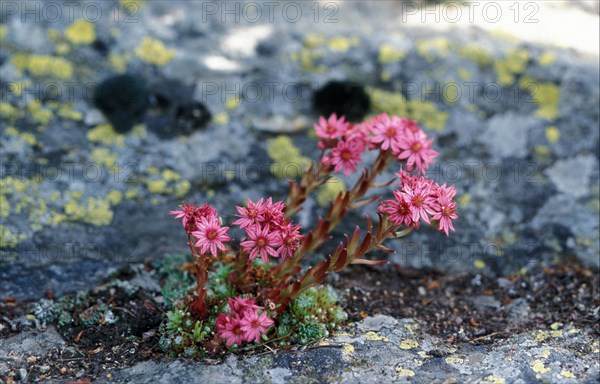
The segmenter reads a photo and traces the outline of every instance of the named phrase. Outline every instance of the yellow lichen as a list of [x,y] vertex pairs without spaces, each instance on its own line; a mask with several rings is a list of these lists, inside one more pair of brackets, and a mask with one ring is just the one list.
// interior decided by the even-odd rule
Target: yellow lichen
[[79,205],[77,202],[73,201],[68,202],[64,207],[67,220],[71,221],[87,223],[96,226],[105,226],[111,224],[113,217],[113,212],[110,208],[110,202],[106,199],[105,199],[91,197],[87,199],[86,204]]
[[327,40],[327,39],[324,35],[320,34],[309,33],[304,39],[303,42],[303,46],[307,48],[314,48],[325,44]]
[[474,260],[473,264],[476,269],[483,269],[486,267],[486,263],[483,260],[477,259],[475,260]]
[[444,359],[447,364],[456,364],[461,365],[464,363],[464,359],[459,357],[448,357]]
[[53,116],[52,110],[42,107],[40,100],[35,100],[27,104],[27,109],[30,115],[34,121],[43,125],[48,125],[51,120]]
[[301,155],[299,150],[293,143],[289,136],[281,135],[274,139],[268,141],[267,146],[267,153],[273,161],[271,168],[271,172],[276,176],[280,178],[291,179],[298,177],[309,167],[311,162],[308,158]]
[[542,360],[537,359],[533,361],[532,361],[530,365],[532,370],[537,373],[539,373],[541,374],[549,372],[550,370],[551,369],[547,368]]
[[468,205],[471,201],[472,198],[470,193],[465,193],[456,199],[459,205],[459,206],[464,207]]
[[172,170],[168,169],[164,169],[161,174],[162,178],[167,181],[177,181],[181,179],[181,175],[178,173]]
[[401,367],[397,367],[396,370],[396,374],[400,377],[413,377],[415,376],[415,372],[409,369]]
[[550,355],[551,351],[549,349],[545,349],[539,353],[538,354],[537,356],[543,358],[547,359]]
[[147,136],[147,132],[145,124],[137,124],[131,129],[130,134],[131,136],[141,138],[146,138]]
[[458,75],[461,80],[470,80],[472,76],[470,72],[467,70],[463,68],[460,68],[457,72]]
[[4,40],[5,37],[8,33],[8,27],[6,25],[2,24],[1,26],[0,24],[0,41]]
[[387,64],[396,62],[401,61],[406,57],[406,52],[397,49],[392,45],[388,43],[384,43],[379,47],[379,51],[378,58],[379,62],[383,64]]
[[559,140],[560,136],[560,132],[558,128],[554,126],[551,126],[546,128],[545,133],[546,139],[552,144],[554,144]]
[[0,102],[0,116],[9,120],[15,120],[21,118],[24,114],[18,109],[11,104],[7,102]]
[[151,180],[147,181],[147,187],[150,193],[161,194],[163,194],[167,192],[167,181],[162,179],[158,179],[160,180]]
[[11,60],[12,64],[17,68],[23,70],[27,70],[32,76],[39,77],[52,77],[62,79],[68,79],[72,77],[74,72],[73,64],[69,61],[61,57],[56,57],[47,55],[43,55],[20,53],[16,53]]
[[10,214],[11,208],[9,203],[8,200],[4,194],[0,194],[0,218],[7,218]]
[[94,24],[84,19],[80,19],[75,21],[67,28],[65,32],[65,36],[67,40],[74,44],[90,44],[96,39],[95,28]]
[[231,110],[233,110],[237,108],[241,102],[241,97],[237,96],[229,98],[225,101],[225,105],[226,109]]
[[174,192],[175,196],[180,198],[184,196],[188,193],[191,188],[191,183],[187,180],[180,180],[182,181],[177,182],[174,187]]
[[494,62],[494,66],[497,72],[498,80],[499,84],[504,86],[508,86],[513,84],[515,80],[515,75],[523,73],[529,60],[529,51],[525,49],[513,49],[508,51],[504,59],[498,60]]
[[122,200],[123,196],[122,192],[118,190],[112,190],[107,194],[107,198],[111,205],[115,205],[119,204]]
[[61,56],[67,55],[71,50],[71,46],[68,43],[64,42],[60,42],[55,45],[54,50],[55,54]]
[[21,233],[17,233],[13,232],[9,229],[3,225],[0,225],[0,248],[15,248],[18,244],[27,239],[27,235]]
[[404,116],[414,120],[430,129],[437,131],[441,131],[444,127],[448,118],[448,113],[438,110],[436,104],[430,102],[418,100],[418,99],[406,101],[402,94],[391,92],[376,88],[366,88],[371,100],[373,108],[376,113],[386,113],[399,116]]
[[175,49],[170,49],[166,48],[162,41],[149,37],[145,37],[141,43],[135,51],[135,54],[145,62],[159,66],[165,65],[173,59],[176,53]]
[[119,147],[124,147],[125,136],[114,131],[113,127],[110,124],[106,123],[105,124],[101,124],[93,128],[88,131],[87,137],[89,141],[94,142],[100,143],[106,145],[115,145]]
[[365,339],[371,341],[380,341],[389,342],[389,340],[387,337],[383,336],[382,336],[376,332],[372,331],[370,331],[365,334]]
[[541,145],[535,145],[534,147],[534,151],[536,155],[542,157],[542,158],[545,157],[549,156],[551,154],[551,150],[547,146]]
[[119,3],[122,8],[129,11],[133,11],[135,12],[139,11],[140,7],[147,1],[145,0],[119,0]]
[[484,68],[490,66],[493,62],[493,58],[489,50],[485,47],[479,44],[473,43],[462,46],[458,48],[458,54],[463,57],[468,59],[476,63],[479,67]]
[[25,132],[20,135],[20,138],[26,143],[30,146],[33,146],[37,144],[37,140],[34,134],[33,134],[29,132]]
[[413,339],[406,339],[401,342],[399,346],[402,349],[407,350],[415,348],[420,344],[415,340]]
[[319,188],[316,197],[317,202],[320,206],[324,207],[328,206],[330,202],[336,198],[339,193],[346,190],[346,186],[343,180],[337,177],[333,177],[329,180]]
[[562,371],[561,369],[560,375],[566,378],[576,379],[577,378],[572,372],[563,369]]
[[127,55],[120,55],[113,53],[111,53],[108,57],[108,62],[111,67],[118,73],[123,73],[125,72],[127,68],[127,64],[130,59],[131,58]]
[[433,38],[420,39],[416,43],[417,51],[419,55],[427,60],[427,61],[432,62],[435,58],[439,57],[443,58],[447,57],[452,46],[452,42],[448,39],[444,37],[437,37]]
[[216,115],[215,115],[214,119],[213,119],[216,124],[220,125],[224,125],[228,123],[229,121],[229,117],[227,113],[223,112]]
[[538,105],[538,108],[535,115],[541,119],[550,120],[556,119],[559,115],[558,107],[560,100],[560,88],[552,83],[537,83],[537,89],[533,97],[536,101]]
[[499,377],[491,375],[488,376],[484,378],[482,383],[499,384],[505,384],[506,382],[506,381],[503,377]]
[[538,61],[541,66],[548,66],[552,64],[556,61],[556,55],[552,52],[548,51],[539,56]]
[[352,37],[348,37],[338,36],[339,37],[334,37],[329,40],[328,43],[330,49],[335,52],[344,52],[348,51],[352,47],[360,45],[360,40],[357,36]]
[[97,164],[102,165],[108,168],[115,166],[117,158],[117,154],[112,152],[106,148],[93,148],[90,156],[93,162]]
[[355,352],[355,349],[353,345],[348,343],[343,343],[342,355],[347,356]]
[[58,115],[63,118],[76,121],[81,121],[83,118],[83,113],[79,111],[73,109],[73,108],[72,104],[68,103],[61,105],[58,110]]

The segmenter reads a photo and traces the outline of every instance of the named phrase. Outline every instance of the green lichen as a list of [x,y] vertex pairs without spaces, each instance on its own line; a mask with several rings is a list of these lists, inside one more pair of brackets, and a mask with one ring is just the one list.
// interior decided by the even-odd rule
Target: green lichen
[[61,57],[57,57],[46,55],[28,54],[20,52],[13,55],[11,62],[18,69],[28,71],[33,77],[48,77],[60,79],[69,79],[73,77],[74,71],[73,63]]
[[281,135],[274,139],[268,141],[267,146],[267,153],[273,161],[271,167],[271,171],[276,177],[280,178],[291,179],[299,177],[310,165],[310,159],[301,155],[299,150],[293,143],[289,136]]
[[162,41],[149,37],[145,37],[135,51],[135,53],[139,58],[148,63],[158,66],[163,66],[170,62],[174,57],[176,53],[174,49],[170,49],[166,48]]
[[73,22],[65,31],[65,38],[69,41],[74,44],[89,44],[93,42],[96,38],[95,29],[95,25],[87,20],[80,19]]
[[317,202],[320,206],[324,207],[328,206],[330,202],[336,198],[339,193],[346,190],[346,186],[343,180],[337,177],[333,177],[330,179],[318,189],[316,197]]
[[391,92],[376,88],[366,88],[371,99],[373,110],[377,113],[386,113],[400,116],[404,116],[414,120],[430,129],[437,131],[441,131],[444,127],[448,118],[448,114],[438,109],[435,103],[417,100],[405,100],[402,94]]

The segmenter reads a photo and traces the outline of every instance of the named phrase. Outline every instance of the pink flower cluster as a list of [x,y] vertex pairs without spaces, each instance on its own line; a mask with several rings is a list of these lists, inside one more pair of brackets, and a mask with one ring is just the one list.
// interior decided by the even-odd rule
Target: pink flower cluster
[[378,149],[384,151],[389,151],[400,161],[405,161],[408,171],[418,170],[421,175],[439,154],[435,150],[431,149],[432,139],[428,139],[427,135],[421,130],[415,121],[395,116],[391,117],[384,113],[359,124],[353,124],[346,122],[344,117],[337,118],[336,114],[332,114],[327,120],[323,117],[319,118],[319,123],[314,125],[317,136],[321,139],[317,146],[322,150],[332,150],[323,157],[324,164],[334,166],[334,172],[342,171],[347,175],[356,171],[356,165],[361,162],[361,155],[367,149]]
[[285,215],[285,204],[280,201],[273,203],[272,198],[269,197],[265,202],[262,198],[256,202],[253,202],[248,198],[246,207],[237,206],[238,213],[236,216],[240,218],[233,223],[246,231],[247,239],[240,244],[243,250],[249,254],[249,259],[252,260],[258,256],[266,263],[268,262],[268,256],[286,258],[291,257],[299,246],[302,236],[299,232],[301,227],[292,223]]
[[169,212],[176,218],[181,218],[184,227],[187,233],[193,235],[197,240],[195,244],[202,254],[211,254],[217,258],[218,250],[225,250],[225,242],[232,240],[227,234],[228,227],[222,226],[218,217],[218,213],[216,209],[207,204],[197,207],[193,204],[185,203],[180,206],[181,210],[173,210]]
[[400,170],[396,175],[401,179],[400,184],[401,188],[393,191],[395,199],[391,200],[386,200],[382,201],[379,207],[380,211],[388,214],[390,219],[397,225],[403,225],[418,228],[421,220],[430,225],[432,220],[437,221],[437,229],[443,232],[448,236],[450,230],[454,231],[452,220],[457,219],[456,206],[456,202],[453,201],[456,191],[453,186],[440,185],[432,180]]
[[266,334],[267,330],[274,322],[268,317],[266,312],[263,307],[256,305],[254,298],[245,298],[237,297],[235,298],[229,298],[228,301],[230,312],[226,314],[221,314],[217,317],[216,322],[217,335],[221,338],[226,340],[226,344],[228,347],[235,344],[239,347],[245,342],[259,341],[262,334]]

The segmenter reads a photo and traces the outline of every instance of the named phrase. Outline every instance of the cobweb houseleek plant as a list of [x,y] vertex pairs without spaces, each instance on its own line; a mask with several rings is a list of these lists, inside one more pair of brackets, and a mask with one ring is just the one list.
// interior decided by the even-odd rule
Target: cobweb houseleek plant
[[[196,280],[195,291],[186,297],[183,310],[192,321],[201,324],[205,332],[195,340],[214,352],[222,346],[238,348],[246,344],[293,338],[295,332],[298,340],[306,340],[300,333],[323,336],[322,329],[332,328],[344,318],[340,316],[322,316],[329,309],[318,307],[334,305],[321,286],[329,273],[339,271],[353,264],[380,265],[387,261],[365,259],[364,255],[375,248],[390,253],[395,252],[383,244],[388,240],[405,236],[425,223],[448,235],[454,230],[453,222],[457,217],[454,186],[440,185],[425,176],[425,171],[439,154],[431,148],[432,142],[414,120],[382,114],[357,124],[352,124],[334,114],[327,118],[321,117],[314,127],[319,140],[320,158],[305,171],[299,181],[290,181],[290,191],[287,201],[275,201],[270,197],[253,201],[248,199],[245,206],[237,206],[237,220],[230,224],[244,230],[245,236],[237,242],[232,240],[216,209],[209,205],[184,204],[170,213],[181,220],[194,261]],[[314,228],[306,231],[292,219],[313,191],[328,181],[333,174],[342,172],[346,175],[357,172],[366,151],[376,151],[374,163],[364,167],[355,185],[337,195],[324,216],[319,218]],[[367,215],[364,230],[357,225],[353,233],[346,237],[328,257],[305,269],[301,265],[306,256],[330,240],[330,234],[350,210],[377,202],[377,222]],[[224,294],[208,294],[210,266],[218,262],[226,272],[224,283],[229,285]],[[395,183],[395,188],[387,200],[378,196],[365,197],[371,187],[389,186]],[[379,185],[377,179],[385,169],[395,164],[400,167],[395,179]]]

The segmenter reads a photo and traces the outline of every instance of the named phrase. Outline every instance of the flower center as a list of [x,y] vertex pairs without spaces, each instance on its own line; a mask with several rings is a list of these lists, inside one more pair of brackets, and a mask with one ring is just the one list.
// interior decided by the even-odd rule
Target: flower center
[[260,326],[260,322],[259,324],[258,320],[254,320],[252,323],[252,326],[255,328],[259,328]]
[[256,216],[257,212],[253,209],[248,209],[248,216],[252,218],[254,218]]
[[256,242],[259,247],[265,247],[266,244],[266,240],[265,239],[261,237],[262,238],[257,239],[257,241]]
[[387,129],[386,134],[388,138],[392,138],[396,136],[396,129],[392,127],[391,127]]
[[413,144],[411,148],[413,152],[419,152],[421,150],[422,146],[419,142],[417,142]]
[[346,149],[341,152],[341,158],[346,161],[350,160],[352,157],[352,152]]
[[217,236],[217,231],[215,229],[211,229],[207,231],[206,235],[207,239],[212,240],[214,240]]
[[335,133],[336,130],[334,126],[330,124],[328,124],[326,130],[326,131],[328,134],[332,134]]
[[422,205],[424,200],[422,196],[421,195],[417,195],[413,200],[413,205],[418,207]]

